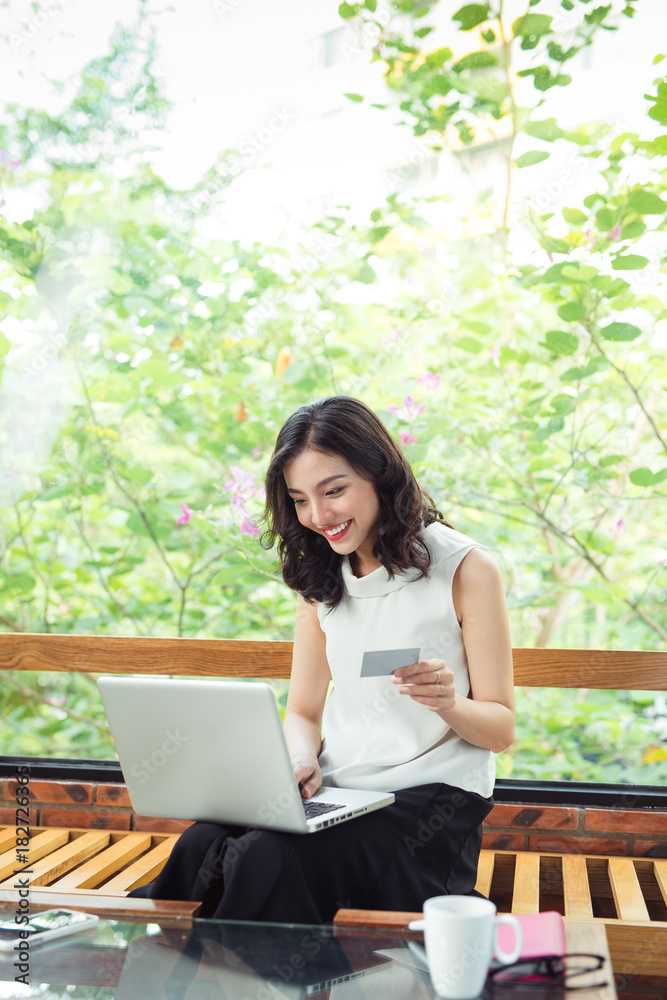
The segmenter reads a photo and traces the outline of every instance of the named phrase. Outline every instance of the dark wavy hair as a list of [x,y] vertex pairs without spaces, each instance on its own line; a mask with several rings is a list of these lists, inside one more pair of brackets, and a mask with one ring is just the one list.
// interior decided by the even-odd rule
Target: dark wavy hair
[[278,537],[282,573],[285,583],[310,602],[322,602],[333,610],[345,596],[340,557],[324,538],[300,523],[294,502],[288,494],[282,467],[308,449],[335,456],[342,456],[357,473],[374,485],[380,503],[380,523],[372,554],[383,564],[392,580],[396,572],[414,567],[421,571],[417,579],[427,577],[431,563],[430,555],[420,530],[436,520],[450,527],[436,507],[432,498],[418,483],[398,444],[381,421],[365,403],[351,396],[327,396],[303,406],[288,418],[279,433],[265,479],[266,495],[265,511],[259,521],[269,526],[260,539],[261,548],[270,549]]

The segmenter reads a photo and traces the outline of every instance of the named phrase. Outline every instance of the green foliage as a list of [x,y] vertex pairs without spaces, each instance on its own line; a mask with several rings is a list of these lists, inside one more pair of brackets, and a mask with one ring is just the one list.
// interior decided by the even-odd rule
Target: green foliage
[[[3,421],[0,527],[0,621],[6,630],[73,633],[292,638],[295,597],[281,582],[277,554],[259,546],[257,520],[263,508],[262,481],[277,431],[298,405],[332,392],[360,396],[381,415],[450,522],[487,544],[503,564],[515,645],[661,649],[666,642],[664,524],[665,484],[664,354],[654,330],[667,315],[663,296],[638,281],[644,274],[661,283],[665,266],[650,242],[665,230],[667,135],[648,141],[597,122],[568,132],[542,109],[551,86],[568,86],[563,65],[633,8],[591,7],[580,0],[562,6],[575,19],[561,35],[536,2],[506,33],[492,4],[467,4],[452,15],[452,31],[479,32],[489,51],[470,35],[471,54],[453,62],[453,45],[422,50],[385,25],[372,57],[384,61],[387,91],[416,135],[430,134],[434,148],[474,143],[481,119],[507,125],[508,199],[485,256],[479,241],[451,246],[437,212],[443,200],[387,196],[361,224],[340,205],[307,232],[298,251],[204,236],[198,220],[224,202],[238,172],[227,153],[188,191],[174,190],[147,167],[139,135],[162,124],[166,105],[153,78],[151,45],[137,61],[138,40],[119,31],[108,56],[89,64],[74,102],[58,117],[13,106],[0,130],[4,185],[39,194],[32,216],[20,223],[0,219],[0,304],[5,315],[0,343]],[[636,695],[536,690],[520,694],[516,746],[501,758],[501,774],[658,782],[665,779],[665,703]],[[90,675],[13,675],[2,680],[2,752],[105,757],[114,754]],[[509,193],[518,169],[548,158],[546,148],[514,156],[519,135],[575,149],[587,165],[588,194],[556,215],[529,208],[521,222],[533,239],[531,253],[518,257],[509,251]],[[534,78],[535,107],[518,107],[514,100],[510,71]],[[375,3],[340,5],[341,19],[373,19]],[[650,114],[664,124],[665,81],[657,81]],[[430,9],[407,0],[394,6],[421,24]],[[364,291],[364,306],[345,296],[350,284]],[[285,687],[275,687],[284,708]]]

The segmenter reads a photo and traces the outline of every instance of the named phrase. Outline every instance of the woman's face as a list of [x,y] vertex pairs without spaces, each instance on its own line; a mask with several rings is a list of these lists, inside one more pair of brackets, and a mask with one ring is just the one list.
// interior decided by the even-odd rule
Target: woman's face
[[324,536],[335,551],[342,555],[362,550],[360,554],[368,559],[371,555],[373,543],[380,521],[380,505],[374,484],[357,474],[343,457],[310,450],[306,450],[282,468],[288,491],[294,502],[299,521],[306,527]]

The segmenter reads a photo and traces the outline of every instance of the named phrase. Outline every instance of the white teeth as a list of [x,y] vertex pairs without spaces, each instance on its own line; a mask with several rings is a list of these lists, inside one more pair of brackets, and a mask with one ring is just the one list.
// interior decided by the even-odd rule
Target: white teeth
[[333,536],[345,530],[350,523],[351,523],[351,519],[342,525],[337,528],[330,531],[325,530],[325,533],[330,536]]

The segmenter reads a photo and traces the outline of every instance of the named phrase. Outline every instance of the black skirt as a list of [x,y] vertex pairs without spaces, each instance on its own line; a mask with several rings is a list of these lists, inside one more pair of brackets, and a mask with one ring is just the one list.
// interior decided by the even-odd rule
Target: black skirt
[[483,822],[493,806],[493,800],[446,784],[433,783],[396,791],[394,804],[313,834],[297,834],[235,827],[197,821],[181,835],[155,882],[128,893],[136,897],[202,901],[199,917],[290,923],[329,923],[340,907],[351,908],[421,911],[425,899],[440,894],[474,894]]

